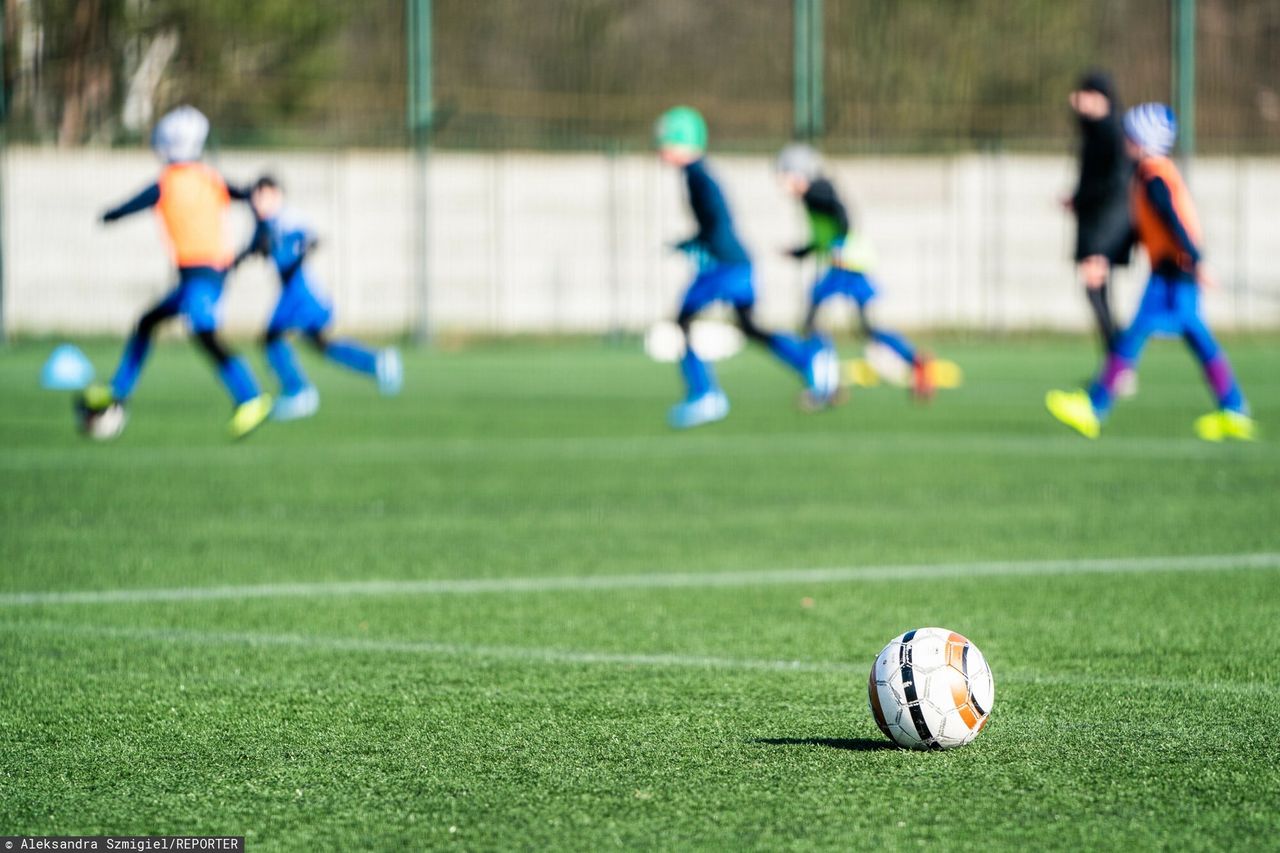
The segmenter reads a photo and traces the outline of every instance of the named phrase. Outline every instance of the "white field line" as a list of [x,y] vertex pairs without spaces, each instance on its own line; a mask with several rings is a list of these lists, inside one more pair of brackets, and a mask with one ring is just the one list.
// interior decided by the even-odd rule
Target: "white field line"
[[[871,663],[758,659],[671,653],[635,653],[411,641],[405,641],[241,632],[213,632],[163,628],[122,628],[38,622],[0,624],[0,631],[22,634],[37,632],[53,635],[133,642],[314,651],[350,654],[399,655],[575,666],[598,665],[628,668],[697,669],[744,672],[772,672],[847,675],[862,681]],[[1201,680],[1030,672],[997,672],[998,680],[1024,684],[1072,687],[1090,686],[1185,692],[1213,692],[1243,695],[1280,695],[1280,684],[1205,681]]]
[[618,575],[475,578],[464,579],[341,581],[193,587],[71,591],[17,592],[0,595],[0,607],[197,602],[201,601],[368,596],[420,596],[602,591],[632,589],[717,588],[999,577],[1034,577],[1093,574],[1127,574],[1280,569],[1280,552],[1179,556],[1018,561],[985,561],[961,563],[695,573],[670,572]]
[[[1176,459],[1182,461],[1211,460],[1219,464],[1238,462],[1253,464],[1276,458],[1276,447],[1265,444],[1220,447],[1191,438],[1110,437],[1104,442],[1088,442],[1055,429],[1052,434],[1023,436],[992,433],[905,434],[832,432],[760,434],[591,436],[572,437],[512,437],[495,440],[464,438],[416,438],[391,441],[359,441],[338,443],[325,448],[327,461],[393,462],[400,464],[481,458],[583,461],[741,456],[776,450],[782,441],[789,455],[831,454],[856,458],[891,451],[940,454],[955,457],[971,454],[1042,457]],[[217,446],[203,447],[145,448],[116,447],[30,448],[0,450],[0,470],[19,471],[75,468],[204,467],[210,464],[234,467],[259,466],[265,458],[314,457],[312,449]]]

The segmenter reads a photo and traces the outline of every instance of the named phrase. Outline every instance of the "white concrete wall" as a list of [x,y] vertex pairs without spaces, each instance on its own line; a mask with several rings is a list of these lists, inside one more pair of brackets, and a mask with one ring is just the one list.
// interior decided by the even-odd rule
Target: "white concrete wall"
[[[679,176],[649,156],[444,152],[431,155],[429,185],[430,321],[437,331],[545,332],[638,329],[673,312],[690,271],[685,261],[662,247],[691,231]],[[836,160],[831,171],[879,251],[882,320],[906,327],[944,326],[988,329],[1087,328],[1088,317],[1068,260],[1073,226],[1056,201],[1071,186],[1071,162],[1065,158],[966,155],[946,158],[860,158]],[[156,164],[148,153],[14,148],[3,163],[5,188],[6,327],[13,332],[124,332],[144,307],[169,287],[171,274],[154,218],[143,215],[104,228],[97,215],[154,179]],[[413,167],[409,154],[395,152],[224,152],[216,164],[233,180],[246,182],[267,169],[285,181],[293,204],[318,226],[323,242],[314,266],[337,305],[340,326],[353,331],[396,333],[411,328],[421,307],[414,291]],[[1280,267],[1271,261],[1280,245],[1280,159],[1203,160],[1196,162],[1192,179],[1207,234],[1208,252],[1225,288],[1206,299],[1211,319],[1223,328],[1280,327]],[[793,325],[801,315],[809,273],[780,254],[805,234],[801,210],[776,187],[767,157],[725,157],[713,160],[757,264],[761,315],[771,325]],[[259,329],[277,290],[265,264],[253,263],[234,277],[224,307],[228,327],[243,332]],[[1143,272],[1140,266],[1120,279],[1117,305],[1123,318],[1135,304]],[[252,223],[242,208],[234,224],[245,237]]]

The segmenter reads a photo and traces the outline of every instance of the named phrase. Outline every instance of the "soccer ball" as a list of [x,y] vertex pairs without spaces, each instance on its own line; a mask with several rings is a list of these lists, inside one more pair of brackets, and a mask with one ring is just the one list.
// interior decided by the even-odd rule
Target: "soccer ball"
[[123,405],[117,402],[113,402],[102,408],[90,407],[81,396],[76,401],[75,407],[79,432],[93,440],[106,441],[117,438],[124,430],[127,420],[127,414]]
[[977,737],[989,718],[994,700],[994,678],[981,652],[964,636],[946,629],[929,627],[909,631],[891,640],[878,655],[871,670],[868,687],[870,709],[880,730],[900,746],[915,749],[949,749],[965,745]]

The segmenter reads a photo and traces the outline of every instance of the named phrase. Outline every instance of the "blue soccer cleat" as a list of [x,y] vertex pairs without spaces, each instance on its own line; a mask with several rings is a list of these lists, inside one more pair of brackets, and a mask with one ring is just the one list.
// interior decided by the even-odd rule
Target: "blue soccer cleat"
[[729,411],[729,403],[724,393],[718,390],[711,390],[696,398],[685,401],[672,407],[668,417],[669,424],[675,429],[687,429],[725,419]]
[[282,395],[275,403],[271,411],[271,419],[280,422],[302,419],[313,416],[318,411],[320,399],[317,389],[313,386],[309,386],[298,392],[290,395]]
[[395,396],[401,391],[403,383],[403,369],[400,354],[395,348],[385,348],[377,353],[375,372],[378,388],[381,394],[388,396]]

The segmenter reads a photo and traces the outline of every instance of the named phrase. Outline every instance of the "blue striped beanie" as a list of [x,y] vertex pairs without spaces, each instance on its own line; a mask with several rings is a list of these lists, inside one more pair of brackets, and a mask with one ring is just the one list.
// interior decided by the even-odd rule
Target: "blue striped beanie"
[[1145,103],[1134,107],[1127,112],[1124,118],[1124,129],[1127,136],[1139,146],[1157,155],[1167,155],[1172,151],[1177,135],[1177,120],[1173,111],[1169,106],[1159,103]]

